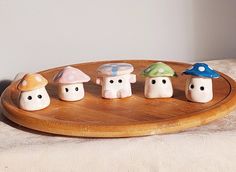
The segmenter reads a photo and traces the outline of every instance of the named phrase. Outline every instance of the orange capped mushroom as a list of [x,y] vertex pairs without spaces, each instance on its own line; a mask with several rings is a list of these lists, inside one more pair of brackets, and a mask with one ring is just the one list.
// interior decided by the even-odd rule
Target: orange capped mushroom
[[49,106],[50,104],[50,98],[45,87],[48,83],[48,82],[42,75],[38,74],[26,74],[21,80],[17,88],[20,92],[21,91],[19,98],[19,107],[24,110],[29,111],[34,111],[43,109]]

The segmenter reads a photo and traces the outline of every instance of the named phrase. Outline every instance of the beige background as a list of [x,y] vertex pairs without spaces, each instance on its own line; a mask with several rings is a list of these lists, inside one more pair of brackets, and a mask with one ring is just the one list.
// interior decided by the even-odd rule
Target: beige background
[[236,58],[236,0],[117,0],[19,0],[0,0],[0,80],[5,79],[11,79],[17,72],[21,71],[32,72],[57,66],[87,61],[110,59],[148,59],[146,58],[185,61],[195,61],[225,58]]

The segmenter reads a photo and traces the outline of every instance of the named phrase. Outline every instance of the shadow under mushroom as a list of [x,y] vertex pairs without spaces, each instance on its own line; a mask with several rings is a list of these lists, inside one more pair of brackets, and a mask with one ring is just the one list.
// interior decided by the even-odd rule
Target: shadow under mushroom
[[9,80],[1,80],[0,83],[0,97],[1,95],[4,91],[11,83],[13,81]]

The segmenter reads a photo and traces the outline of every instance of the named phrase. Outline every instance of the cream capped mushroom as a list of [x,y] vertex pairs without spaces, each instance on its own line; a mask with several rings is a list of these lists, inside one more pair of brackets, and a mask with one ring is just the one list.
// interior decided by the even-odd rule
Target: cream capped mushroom
[[191,76],[187,79],[186,83],[185,92],[186,97],[189,101],[201,103],[206,103],[212,100],[213,98],[213,88],[212,79],[221,77],[220,76],[220,75],[205,63],[196,63],[182,73]]
[[97,70],[98,76],[96,80],[96,83],[102,86],[102,97],[107,99],[122,98],[128,97],[132,95],[131,84],[136,82],[136,75],[134,74],[130,74],[132,73],[134,69],[132,65],[127,63],[110,63],[108,64],[104,64],[100,66]]
[[88,82],[90,79],[91,78],[80,70],[76,68],[69,66],[67,67],[66,67],[57,74],[54,78],[54,81],[57,85],[58,83],[58,95],[61,100],[68,101],[77,101],[83,99],[85,94],[83,84],[84,82]]
[[17,88],[18,88],[19,91],[21,91],[19,99],[19,105],[21,109],[28,111],[34,111],[43,109],[49,106],[50,102],[50,98],[47,92],[45,87],[48,83],[48,82],[42,75],[38,74],[26,74],[21,80]]
[[144,94],[146,98],[168,98],[173,96],[173,90],[172,83],[170,77],[177,76],[174,70],[169,66],[164,63],[160,62],[158,62],[153,64],[152,64],[142,72],[142,75],[146,77],[145,81],[145,85]]

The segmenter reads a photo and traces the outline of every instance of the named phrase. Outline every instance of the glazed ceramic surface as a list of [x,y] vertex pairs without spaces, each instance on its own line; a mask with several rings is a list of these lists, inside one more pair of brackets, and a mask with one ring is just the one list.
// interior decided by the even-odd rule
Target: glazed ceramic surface
[[84,97],[85,93],[84,92],[84,88],[82,83],[77,83],[75,84],[60,84],[58,87],[58,95],[61,100],[68,101],[76,101],[80,100]]
[[171,81],[172,80],[168,77],[151,77],[153,78],[147,77],[145,80],[145,92],[144,90],[145,97],[150,98],[168,98],[173,96],[173,89]]
[[45,88],[45,87],[48,83],[48,82],[42,75],[38,74],[26,74],[20,81],[18,85],[17,84],[17,88],[20,92],[20,96],[18,100],[19,107],[24,110],[29,111],[34,111],[43,109],[50,105],[50,98]]
[[102,86],[102,97],[105,98],[109,99],[120,98],[130,97],[132,94],[131,84],[129,83],[135,83],[136,81],[136,75],[130,73],[134,71],[134,69],[132,65],[127,63],[110,63],[106,64],[100,65],[97,71],[98,78],[96,79],[96,83]]
[[20,81],[20,82],[17,87],[19,89],[17,90],[24,91],[30,91],[38,89],[44,87],[48,84],[48,82],[42,75],[38,74],[26,74]]
[[212,100],[213,98],[213,88],[212,79],[219,78],[220,76],[217,72],[212,69],[211,67],[204,63],[196,63],[185,70],[185,71],[182,73],[190,76],[191,77],[186,80],[185,94],[187,99],[193,102],[202,103],[206,103]]
[[19,105],[21,109],[28,111],[34,111],[43,109],[49,106],[50,102],[50,99],[48,94],[45,88],[46,87],[41,87],[43,88],[35,89],[37,90],[27,91],[21,92],[19,100]]
[[84,82],[88,82],[90,79],[90,77],[86,74],[80,70],[74,67],[68,66],[67,66],[57,73],[54,77],[54,83],[56,83],[58,88],[58,96],[61,100],[68,101],[77,101],[83,99],[85,94],[84,92],[84,88],[83,84]]
[[172,83],[170,77],[177,76],[176,72],[169,66],[166,64],[162,62],[158,62],[150,65],[149,67],[142,71],[141,75],[145,77],[146,77],[145,82],[144,94],[146,98],[169,98],[173,96],[173,90]]
[[202,77],[209,78],[218,78],[221,76],[209,66],[205,63],[195,63],[195,64],[191,66],[183,72],[184,74],[189,75]]
[[71,66],[68,66],[64,68],[55,75],[54,80],[55,83],[64,84],[70,84],[79,83],[88,82],[90,79],[90,77],[86,74],[80,70],[76,68]]
[[142,71],[141,75],[143,75],[145,77],[171,77],[176,76],[176,72],[168,65],[162,62],[157,62],[152,64],[144,70]]
[[193,102],[206,103],[212,100],[213,98],[213,91],[212,80],[213,79],[209,78],[191,77],[187,79],[185,91],[186,97],[189,100]]
[[131,84],[136,82],[136,76],[133,74],[124,74],[126,75],[114,76],[115,77],[110,76],[99,78],[97,78],[97,84],[100,84],[102,87],[102,97],[110,99],[117,98],[123,98],[128,97],[132,95]]
[[134,69],[132,65],[128,63],[106,63],[108,64],[104,64],[98,67],[97,71],[97,75],[100,76],[116,76],[128,74],[133,72]]

